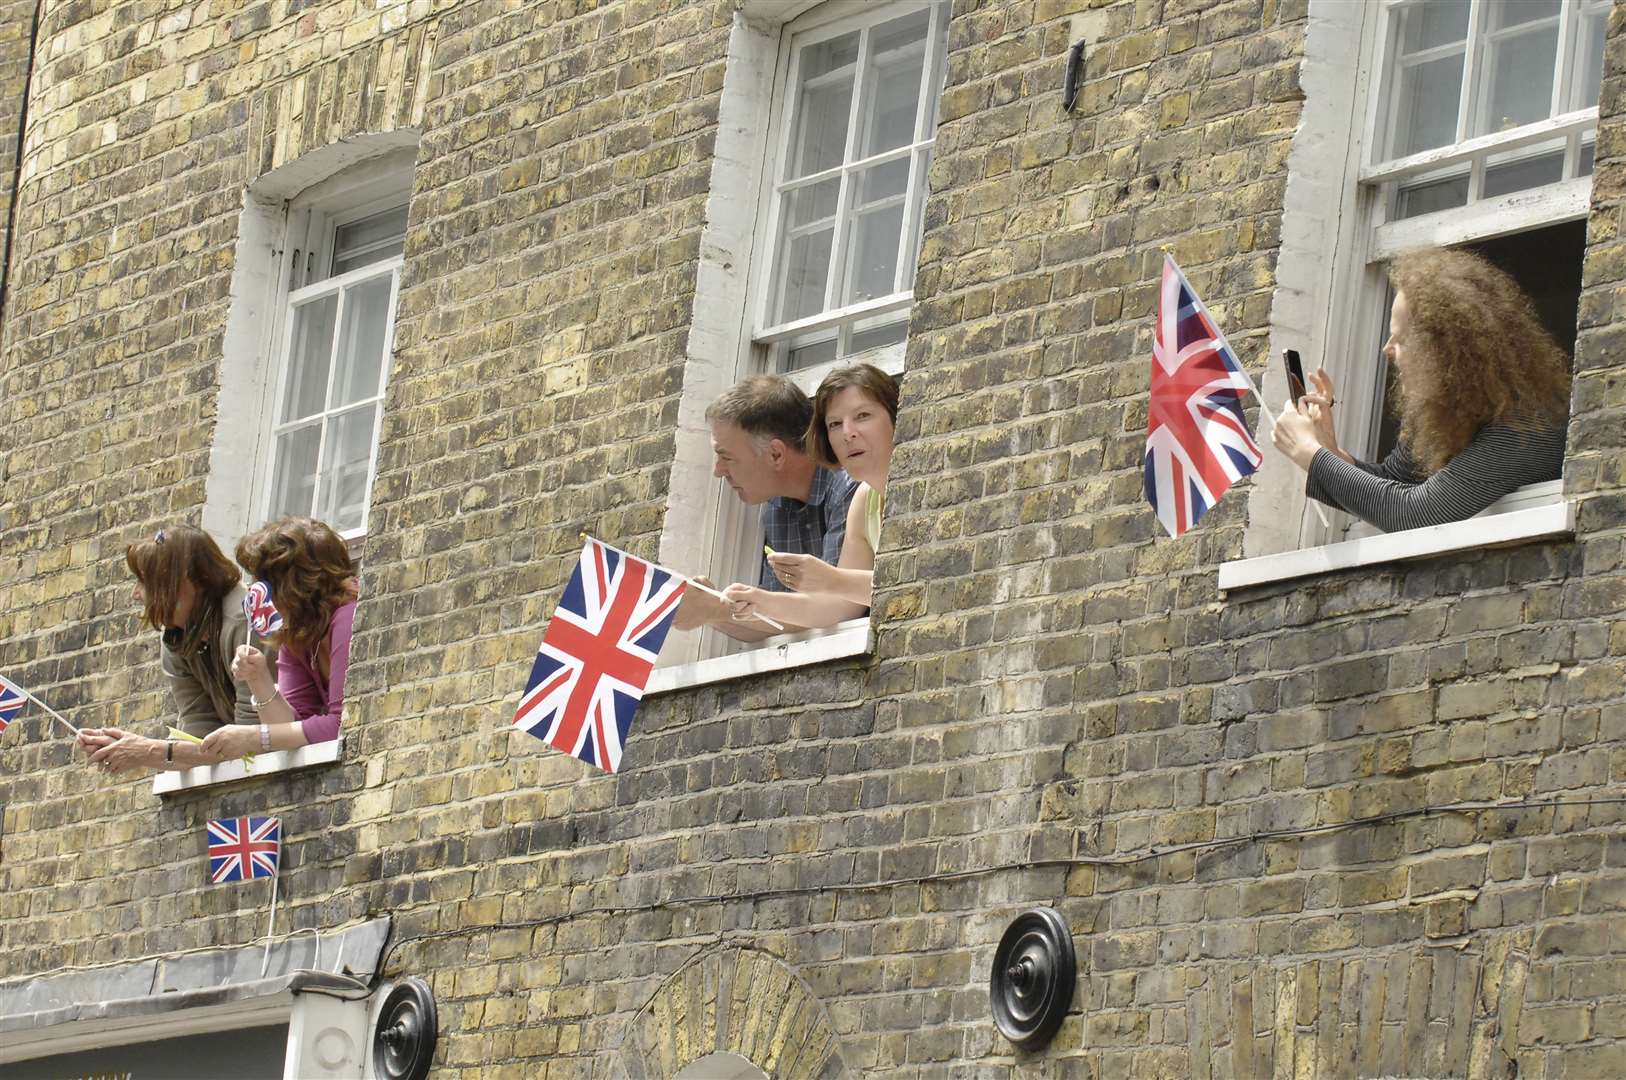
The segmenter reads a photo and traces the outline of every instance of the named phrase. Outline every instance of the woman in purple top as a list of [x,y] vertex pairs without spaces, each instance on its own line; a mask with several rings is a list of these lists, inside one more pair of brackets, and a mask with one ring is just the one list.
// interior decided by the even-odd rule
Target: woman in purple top
[[238,649],[232,672],[249,685],[260,722],[258,728],[241,726],[220,729],[205,739],[202,749],[226,760],[248,752],[291,749],[336,738],[339,732],[350,640],[358,592],[354,565],[344,540],[325,523],[302,517],[285,517],[240,540],[235,557],[252,579],[265,581],[283,624],[274,636],[279,648],[275,682],[263,655],[249,645]]

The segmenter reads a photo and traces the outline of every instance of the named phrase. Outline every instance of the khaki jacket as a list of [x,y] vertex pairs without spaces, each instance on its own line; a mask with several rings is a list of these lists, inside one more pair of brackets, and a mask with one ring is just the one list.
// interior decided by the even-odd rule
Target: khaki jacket
[[230,666],[238,646],[249,643],[264,652],[274,677],[276,670],[276,649],[250,629],[242,607],[245,591],[239,584],[222,599],[221,628],[218,639],[206,642],[193,657],[183,657],[165,645],[162,649],[162,669],[167,677],[180,716],[176,726],[196,736],[205,736],[226,723],[259,724],[258,714],[251,704],[251,693],[246,683],[231,678]]

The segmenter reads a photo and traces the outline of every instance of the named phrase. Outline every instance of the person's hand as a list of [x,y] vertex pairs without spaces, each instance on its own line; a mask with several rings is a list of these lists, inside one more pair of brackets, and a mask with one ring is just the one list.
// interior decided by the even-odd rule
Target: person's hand
[[776,553],[766,559],[776,575],[788,588],[804,593],[832,592],[837,584],[834,567],[813,555]]
[[1300,401],[1314,425],[1320,445],[1336,453],[1340,452],[1334,427],[1332,409],[1335,404],[1335,388],[1332,378],[1325,368],[1319,368],[1310,375],[1312,387]]
[[753,586],[737,583],[729,586],[723,591],[723,598],[728,604],[731,618],[738,620],[749,618],[757,614],[757,608],[764,591]]
[[163,759],[163,742],[114,728],[99,729],[83,729],[79,737],[79,744],[87,749],[90,764],[103,772],[118,773],[137,768],[150,767]]
[[199,752],[218,761],[232,760],[260,750],[258,726],[246,724],[226,724],[207,735],[199,747]]
[[1301,468],[1308,470],[1317,451],[1323,446],[1318,437],[1317,427],[1306,411],[1307,406],[1296,407],[1290,400],[1277,418],[1272,433],[1272,442],[1276,448]]
[[[686,588],[674,620],[674,628],[686,631],[729,618],[730,606],[715,595],[698,588]],[[712,582],[706,577],[696,577],[694,583],[715,589]]]
[[255,698],[263,702],[275,695],[275,681],[271,675],[265,655],[255,647],[246,644],[238,646],[231,664],[231,673],[233,678],[248,685]]

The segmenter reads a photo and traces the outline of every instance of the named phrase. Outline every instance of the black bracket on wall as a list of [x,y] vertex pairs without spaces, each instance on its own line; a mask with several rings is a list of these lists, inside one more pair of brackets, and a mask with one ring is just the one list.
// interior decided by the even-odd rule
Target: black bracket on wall
[[1078,89],[1078,79],[1082,65],[1086,42],[1081,40],[1072,45],[1069,50],[1064,79],[1063,104],[1064,111],[1071,112],[1076,104]]
[[994,956],[990,981],[990,992],[993,1016],[1000,1033],[1021,1050],[1035,1050],[1049,1042],[1064,1019],[1072,999],[1076,975],[1076,957],[1070,929],[1065,919],[1056,910],[1042,906],[1016,917],[1004,933]]
[[381,1080],[424,1080],[430,1071],[438,1034],[438,1015],[431,988],[424,980],[414,977],[405,980],[393,988],[385,999],[375,1026],[373,1049],[373,1075]]

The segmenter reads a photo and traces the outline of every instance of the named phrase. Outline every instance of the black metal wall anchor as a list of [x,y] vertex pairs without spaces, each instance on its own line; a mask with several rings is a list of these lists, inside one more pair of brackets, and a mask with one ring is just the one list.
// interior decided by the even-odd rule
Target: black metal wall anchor
[[438,1015],[431,988],[424,980],[412,977],[395,986],[385,998],[375,1028],[373,1051],[373,1074],[381,1080],[424,1080],[430,1071],[438,1034]]
[[1064,79],[1063,104],[1064,111],[1071,112],[1076,102],[1078,91],[1078,79],[1087,42],[1080,40],[1072,45],[1069,50]]
[[1076,973],[1076,957],[1068,922],[1054,909],[1040,906],[1015,918],[1004,933],[994,956],[990,980],[990,993],[993,1016],[1000,1033],[1021,1050],[1035,1050],[1049,1042],[1065,1017],[1073,995]]

